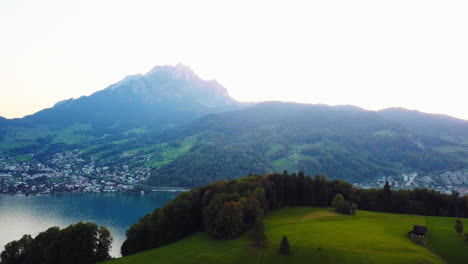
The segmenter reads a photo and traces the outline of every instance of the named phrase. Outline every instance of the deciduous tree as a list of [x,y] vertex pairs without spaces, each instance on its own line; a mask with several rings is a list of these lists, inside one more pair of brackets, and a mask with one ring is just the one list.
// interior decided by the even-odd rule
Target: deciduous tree
[[259,213],[256,218],[256,220],[252,229],[249,235],[249,239],[253,242],[254,245],[258,247],[264,247],[268,240],[266,235],[264,231],[263,214]]
[[226,203],[225,203],[222,209],[218,214],[216,222],[215,233],[217,237],[226,239],[233,238],[237,236],[242,233],[243,229],[243,221],[244,215],[242,203],[231,201]]
[[344,197],[340,194],[338,194],[333,198],[332,202],[332,206],[335,210],[339,209],[342,205],[344,201]]

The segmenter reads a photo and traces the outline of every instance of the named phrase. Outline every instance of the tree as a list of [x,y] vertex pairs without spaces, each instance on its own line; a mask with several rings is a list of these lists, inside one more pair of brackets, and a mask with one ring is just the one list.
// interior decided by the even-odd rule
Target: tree
[[328,184],[325,175],[316,175],[314,183],[314,192],[316,196],[315,200],[318,206],[328,206]]
[[335,210],[339,209],[342,205],[344,201],[344,197],[340,194],[338,194],[333,198],[332,202],[332,206]]
[[256,220],[250,234],[249,235],[249,239],[253,242],[255,246],[260,247],[264,247],[267,242],[267,237],[264,231],[263,214],[259,213],[256,218]]
[[343,201],[337,209],[337,212],[344,214],[352,214],[352,209],[351,205],[348,201],[344,201],[344,203]]
[[353,216],[355,213],[356,215],[357,208],[358,210],[358,205],[355,203],[354,203],[351,205],[352,211]]
[[95,261],[98,262],[109,259],[111,258],[109,252],[112,246],[113,238],[107,228],[103,226],[101,226],[98,232],[98,237],[95,254]]
[[244,208],[241,203],[232,201],[225,203],[221,211],[217,215],[216,225],[215,230],[215,236],[226,239],[233,238],[237,236],[242,233],[243,229],[243,222],[244,214],[243,210]]
[[2,264],[24,264],[28,263],[29,250],[32,239],[30,235],[24,235],[21,239],[17,241],[13,241],[9,243],[5,246],[5,250],[1,253],[0,258]]
[[451,195],[452,201],[451,203],[452,207],[451,209],[452,213],[455,217],[459,217],[458,208],[458,206],[460,194],[458,191],[452,190],[452,194]]
[[279,252],[282,254],[290,254],[290,248],[288,238],[284,235],[281,241],[280,248],[279,247]]
[[390,185],[388,181],[386,181],[384,186],[380,197],[383,211],[387,211],[390,209],[390,205],[391,201],[392,192],[390,188]]
[[31,263],[60,263],[60,260],[56,248],[54,244],[59,238],[61,232],[59,227],[52,227],[43,232],[39,233],[34,239],[31,248]]
[[455,230],[460,236],[463,233],[464,229],[463,223],[460,219],[456,219],[455,225],[454,228],[455,226]]
[[465,238],[465,242],[467,242],[468,244],[468,233],[466,233],[464,234]]

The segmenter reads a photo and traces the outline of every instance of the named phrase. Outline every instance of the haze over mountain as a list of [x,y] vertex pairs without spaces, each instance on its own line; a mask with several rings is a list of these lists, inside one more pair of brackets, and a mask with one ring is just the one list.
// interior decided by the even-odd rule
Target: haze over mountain
[[[421,134],[402,124],[385,118],[378,112],[364,110],[356,107],[344,106],[311,105],[276,102],[266,102],[241,110],[209,115],[190,123],[141,141],[145,144],[160,144],[164,142],[179,142],[190,147],[185,152],[154,170],[153,182],[157,184],[192,186],[204,184],[222,177],[235,178],[244,171],[258,173],[277,172],[286,169],[294,172],[303,171],[310,174],[321,173],[355,182],[361,182],[378,177],[399,175],[403,172],[417,172],[425,174],[433,174],[441,171],[462,169],[468,166],[466,156],[468,149],[465,136],[461,141],[447,140],[443,137]],[[447,130],[446,136],[460,134],[459,130]],[[468,126],[466,121],[463,128]]]
[[378,112],[381,116],[387,119],[401,124],[415,132],[430,136],[441,137],[450,141],[464,141],[468,136],[468,122],[465,120],[455,118],[447,115],[435,114],[429,114],[414,110],[410,110],[402,108],[388,108]]
[[176,66],[157,66],[145,75],[128,76],[121,81],[91,95],[59,102],[53,107],[23,118],[10,120],[0,118],[0,155],[39,160],[47,165],[54,153],[78,149],[85,160],[95,160],[95,166],[116,166],[145,167],[153,169],[148,182],[156,185],[197,186],[219,179],[234,178],[244,175],[246,171],[265,173],[284,170],[303,171],[308,174],[325,173],[332,177],[361,182],[383,176],[399,175],[403,172],[420,172],[426,174],[434,174],[445,171],[468,168],[468,121],[445,116],[428,114],[397,108],[393,108],[380,111],[369,111],[353,106],[336,106],[272,102],[252,104],[239,102],[230,97],[225,88],[215,81],[202,80],[189,68],[180,64]]

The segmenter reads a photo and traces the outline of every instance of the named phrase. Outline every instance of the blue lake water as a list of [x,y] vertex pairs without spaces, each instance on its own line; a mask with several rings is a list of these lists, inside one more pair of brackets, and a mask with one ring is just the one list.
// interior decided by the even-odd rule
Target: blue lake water
[[142,216],[147,213],[151,212],[156,208],[161,207],[166,203],[176,197],[179,193],[171,192],[154,192],[143,196],[135,194],[59,194],[28,196],[18,196],[0,195],[0,247],[3,252],[4,245],[13,240],[19,239],[22,235],[27,234],[34,236],[52,226],[58,226],[62,228],[74,223],[81,221],[88,222],[94,222],[99,225],[104,225],[109,229],[114,238],[113,246],[110,254],[115,257],[120,256],[120,247],[125,239],[125,231]]

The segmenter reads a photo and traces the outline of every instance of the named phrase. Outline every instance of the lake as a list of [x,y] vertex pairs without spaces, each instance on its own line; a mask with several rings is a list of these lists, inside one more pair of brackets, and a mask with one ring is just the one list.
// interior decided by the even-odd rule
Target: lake
[[22,235],[27,234],[34,236],[52,226],[58,226],[62,228],[79,221],[90,222],[105,226],[109,229],[114,239],[111,254],[114,258],[120,256],[120,248],[125,238],[125,231],[142,216],[153,211],[156,207],[161,207],[166,203],[176,197],[180,193],[174,192],[155,192],[144,195],[134,194],[57,194],[30,196],[20,196],[0,195],[0,247],[2,252],[5,246],[9,241],[20,239]]

